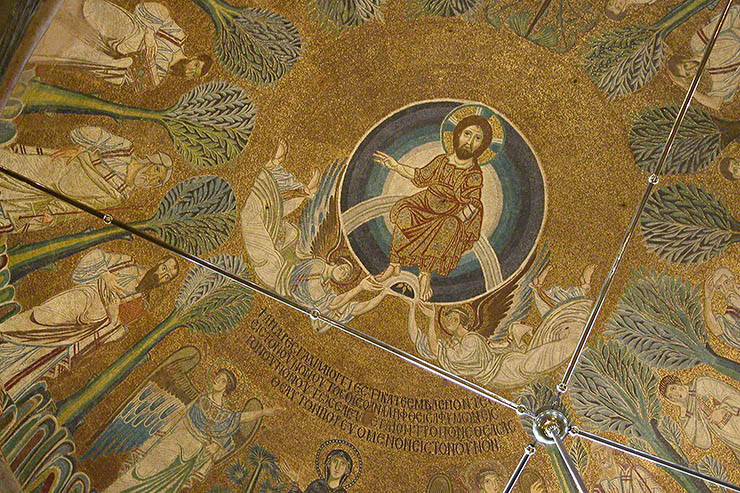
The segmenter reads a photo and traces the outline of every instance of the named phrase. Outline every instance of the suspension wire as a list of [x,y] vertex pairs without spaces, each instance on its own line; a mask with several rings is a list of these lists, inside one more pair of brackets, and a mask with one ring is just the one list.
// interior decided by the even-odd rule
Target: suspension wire
[[309,308],[289,298],[276,293],[240,276],[234,274],[214,264],[171,245],[156,237],[118,220],[111,215],[97,210],[10,170],[0,166],[0,172],[54,197],[100,219],[105,223],[114,225],[146,241],[156,245],[193,263],[208,269],[280,303],[309,316],[314,320],[319,320],[341,331],[377,348],[381,349],[417,367],[440,377],[481,397],[522,414],[534,417],[526,407],[515,403],[479,385],[426,361],[419,357],[397,348],[385,342],[322,314],[318,310]]
[[565,447],[560,436],[560,430],[556,424],[545,431],[553,441],[557,451],[563,460],[570,475],[580,493],[588,493],[588,490],[582,477],[575,464],[574,463],[570,454]]
[[502,493],[512,493],[517,483],[527,464],[536,451],[534,444],[530,444],[525,447],[524,452],[519,462],[508,481]]
[[597,299],[594,304],[577,346],[573,354],[562,379],[556,390],[561,394],[566,391],[570,380],[588,340],[622,260],[626,249],[633,236],[644,208],[655,186],[658,182],[679,129],[683,121],[715,43],[733,0],[728,0],[704,52],[699,65],[683,101],[662,151],[656,170],[650,176],[646,187],[629,225],[609,271],[603,283]]
[[664,467],[675,470],[692,477],[724,487],[736,492],[740,492],[740,486],[728,482],[675,463],[646,452],[636,449],[597,435],[581,430],[576,427],[571,427],[568,433],[628,454]]

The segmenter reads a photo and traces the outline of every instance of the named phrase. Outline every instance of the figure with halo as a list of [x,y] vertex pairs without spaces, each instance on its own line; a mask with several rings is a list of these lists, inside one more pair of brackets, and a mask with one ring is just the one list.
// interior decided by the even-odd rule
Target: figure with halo
[[377,150],[373,156],[375,162],[399,174],[421,190],[413,195],[397,200],[390,212],[390,220],[393,225],[393,233],[389,255],[390,259],[388,267],[373,279],[378,283],[399,275],[402,267],[419,267],[419,297],[426,302],[432,297],[431,276],[433,272],[445,277],[455,269],[464,253],[471,249],[480,236],[483,217],[483,204],[481,200],[483,177],[479,164],[479,157],[492,145],[493,129],[489,120],[478,114],[471,114],[456,121],[452,137],[452,148],[448,153],[437,156],[420,169],[401,163],[388,154]]
[[291,483],[287,493],[344,493],[357,482],[362,471],[362,459],[356,447],[345,440],[334,439],[324,442],[319,448],[316,458],[315,468],[319,478],[311,482],[304,491],[300,488],[298,474],[287,463],[282,462],[280,466],[282,473],[289,478]]
[[186,346],[175,352],[163,363],[135,390],[118,410],[114,419],[99,436],[84,458],[92,458],[113,453],[130,452],[129,457],[117,479],[104,491],[109,492],[135,491],[143,492],[178,491],[204,480],[214,464],[224,461],[245,447],[253,438],[262,417],[276,415],[282,408],[263,408],[257,399],[249,399],[240,411],[234,411],[240,388],[240,370],[225,359],[212,362],[208,371],[208,388],[202,391],[193,384],[189,374],[200,362],[200,351],[192,346]]
[[[437,314],[433,306],[414,300],[409,300],[408,334],[418,353],[425,359],[436,362],[443,368],[462,377],[470,378],[486,388],[510,388],[525,385],[556,369],[570,358],[579,340],[591,309],[592,302],[589,298],[591,281],[596,265],[589,265],[584,269],[579,286],[542,288],[549,269],[549,253],[544,249],[537,257],[529,260],[523,270],[500,288],[476,300],[473,304],[447,306],[440,310],[439,326],[452,337],[448,340],[441,339],[437,332]],[[533,304],[543,319],[537,328],[523,322],[526,318]],[[416,320],[417,306],[428,317],[429,323],[426,333],[418,328]]]
[[[341,322],[345,322],[376,307],[389,292],[370,278],[359,281],[359,269],[349,255],[340,230],[336,196],[337,184],[345,165],[345,161],[336,161],[319,173],[315,171],[308,185],[304,185],[293,177],[282,165],[287,153],[287,143],[281,139],[275,155],[257,176],[241,214],[241,227],[246,252],[257,277],[263,285],[306,306]],[[296,226],[285,217],[303,206],[300,222]],[[312,326],[318,333],[325,332],[330,327],[318,320],[312,320]],[[371,299],[361,301],[356,298],[365,291],[375,293]]]

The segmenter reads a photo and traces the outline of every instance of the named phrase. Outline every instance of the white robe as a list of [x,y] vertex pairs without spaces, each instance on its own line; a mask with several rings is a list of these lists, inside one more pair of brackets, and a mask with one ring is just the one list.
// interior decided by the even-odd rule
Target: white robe
[[[711,448],[714,437],[729,447],[740,461],[740,390],[712,377],[702,376],[693,380],[689,386],[688,404],[685,414],[681,415],[679,419],[687,440],[697,447],[705,450]],[[713,412],[718,409],[724,409],[727,413],[727,418],[724,422],[716,423],[710,419]]]
[[[85,149],[72,159],[55,157],[48,150],[18,146],[15,152],[0,148],[0,163],[5,167],[71,198],[97,209],[104,209],[119,206],[128,197],[129,189],[125,182],[127,168],[133,154],[132,142],[97,127],[81,127],[70,132],[71,141]],[[79,209],[25,184],[7,176],[0,175],[0,231],[18,233],[40,230],[50,226],[59,221],[79,214]],[[44,223],[42,219],[44,211],[52,216],[51,223]]]
[[147,36],[154,37],[154,45],[148,48],[155,50],[154,60],[155,66],[152,76],[154,86],[159,85],[168,73],[171,65],[185,56],[182,47],[186,36],[183,30],[172,19],[168,10],[163,4],[155,2],[144,2],[136,6],[132,14],[107,0],[66,0],[39,43],[28,63],[53,65],[62,68],[85,71],[116,85],[132,82],[131,68],[134,54],[147,49]]
[[[740,82],[740,6],[734,4],[730,9],[710,55],[706,71],[711,82],[711,87],[707,94],[714,97],[721,97],[724,102],[728,102],[732,100]],[[721,14],[718,13],[704,26],[693,35],[690,42],[690,48],[693,55],[701,55],[704,51],[709,39],[713,33]]]
[[[559,298],[561,303],[546,311],[543,322],[537,329],[528,347],[523,351],[493,346],[477,332],[469,332],[461,338],[454,338],[449,341],[439,339],[437,355],[431,351],[427,335],[422,330],[418,331],[415,346],[420,355],[426,359],[438,362],[441,367],[460,376],[472,379],[484,387],[493,388],[504,388],[517,387],[531,382],[548,373],[567,361],[575,348],[590,312],[591,301],[581,296]],[[565,293],[578,294],[583,292],[578,288],[566,291],[559,288],[550,291],[551,295]]]
[[[98,248],[90,251],[80,260],[72,276],[75,286],[52,297],[36,307],[19,313],[0,324],[0,382],[12,396],[17,396],[49,372],[57,372],[69,368],[72,358],[98,346],[122,338],[126,329],[119,315],[119,311],[125,302],[140,300],[135,287],[146,269],[133,263],[132,258],[128,255],[108,253]],[[124,293],[123,299],[110,297],[111,281]],[[106,272],[112,274],[107,281],[101,276]]]
[[619,475],[615,477],[611,478],[600,479],[592,493],[664,493],[665,490],[658,484],[648,470],[641,466],[628,464],[619,464]]

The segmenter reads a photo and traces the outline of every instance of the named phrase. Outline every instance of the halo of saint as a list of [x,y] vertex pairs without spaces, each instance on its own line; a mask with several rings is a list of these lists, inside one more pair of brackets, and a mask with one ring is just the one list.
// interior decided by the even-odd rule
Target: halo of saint
[[351,252],[377,285],[390,285],[397,294],[434,303],[452,303],[468,301],[495,289],[518,270],[533,251],[544,221],[545,201],[544,175],[530,147],[516,129],[490,107],[477,103],[443,100],[434,100],[409,105],[385,118],[366,134],[352,153],[340,186],[340,221]]

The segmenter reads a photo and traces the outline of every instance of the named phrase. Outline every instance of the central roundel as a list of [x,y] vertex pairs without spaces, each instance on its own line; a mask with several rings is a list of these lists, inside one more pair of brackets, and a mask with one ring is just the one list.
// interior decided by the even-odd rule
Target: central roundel
[[[340,188],[340,221],[351,250],[361,265],[376,278],[393,278],[393,289],[408,296],[419,296],[429,286],[430,303],[457,303],[467,301],[496,289],[517,272],[534,251],[544,223],[546,207],[546,191],[544,173],[531,147],[517,129],[495,110],[483,104],[450,100],[435,100],[415,103],[396,111],[375,125],[360,141],[351,155]],[[387,275],[395,264],[400,271]]]

